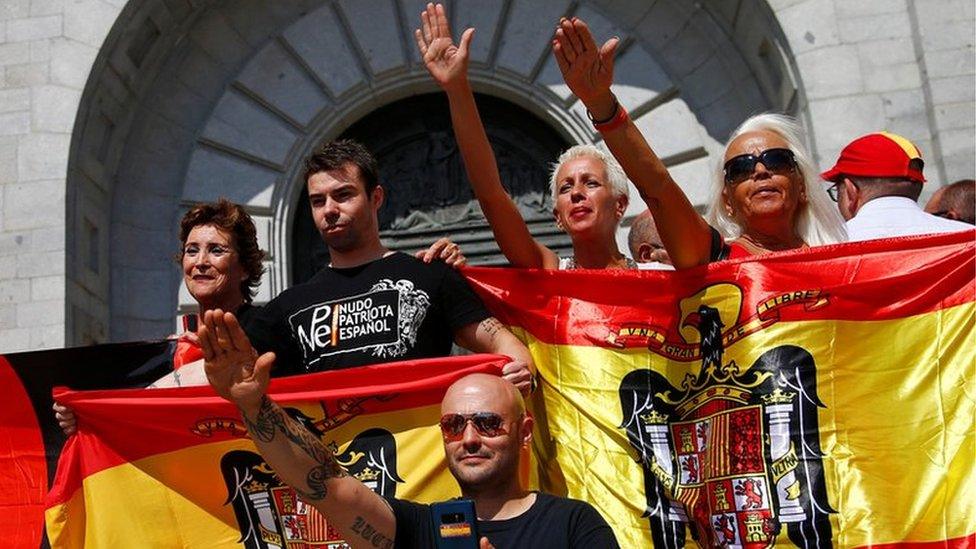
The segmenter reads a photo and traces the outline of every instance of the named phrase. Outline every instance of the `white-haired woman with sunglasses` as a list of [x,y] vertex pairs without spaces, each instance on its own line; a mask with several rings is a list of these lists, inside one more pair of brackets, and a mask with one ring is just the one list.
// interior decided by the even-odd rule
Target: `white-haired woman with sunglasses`
[[553,50],[566,83],[587,108],[605,142],[648,204],[675,267],[686,268],[730,257],[739,257],[844,241],[846,237],[842,220],[821,189],[813,187],[819,178],[804,149],[798,126],[788,117],[767,114],[750,118],[732,134],[719,170],[709,217],[715,229],[700,217],[610,90],[613,78],[613,58],[620,40],[612,38],[598,48],[585,23],[578,18],[564,19],[559,22],[553,42]]
[[843,220],[825,192],[818,188],[819,176],[805,148],[800,127],[793,118],[776,114],[761,114],[747,119],[733,133],[726,148],[723,164],[716,170],[707,219],[710,225],[716,228],[728,244],[724,251],[730,258],[847,241]]
[[574,257],[563,258],[533,238],[515,203],[503,188],[493,152],[487,139],[467,77],[468,49],[475,29],[466,29],[457,45],[453,44],[446,14],[442,5],[429,4],[421,16],[422,28],[416,30],[415,37],[427,68],[433,78],[448,95],[454,131],[473,190],[490,225],[501,250],[512,265],[517,267],[559,269],[582,268],[595,269],[636,268],[638,264],[620,252],[616,240],[616,231],[628,205],[629,191],[626,175],[611,155],[592,145],[578,145],[564,152],[553,169],[550,180],[554,201],[553,212],[557,225],[572,238]]

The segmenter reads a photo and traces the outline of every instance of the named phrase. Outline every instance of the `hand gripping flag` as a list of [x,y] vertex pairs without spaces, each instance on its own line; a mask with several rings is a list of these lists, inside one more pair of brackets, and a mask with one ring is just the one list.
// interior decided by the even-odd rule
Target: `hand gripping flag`
[[[326,520],[281,482],[255,449],[235,407],[214,394],[208,386],[177,389],[91,391],[55,391],[56,400],[72,407],[78,416],[79,432],[69,439],[61,455],[53,487],[47,498],[45,515],[49,539],[53,547],[164,547],[339,548],[348,546]],[[275,401],[332,449],[348,472],[382,495],[427,502],[457,497],[459,490],[446,467],[438,425],[440,401],[447,387],[462,376],[477,372],[499,373],[507,358],[492,355],[409,361],[272,380],[269,392]]]
[[974,433],[976,378],[974,334],[974,232],[848,244],[718,263],[681,272],[587,271],[570,272],[469,269],[465,273],[494,313],[528,343],[544,383],[534,402],[538,418],[535,448],[542,488],[592,502],[614,528],[621,546],[833,547],[902,546],[973,547],[976,543],[976,480]]

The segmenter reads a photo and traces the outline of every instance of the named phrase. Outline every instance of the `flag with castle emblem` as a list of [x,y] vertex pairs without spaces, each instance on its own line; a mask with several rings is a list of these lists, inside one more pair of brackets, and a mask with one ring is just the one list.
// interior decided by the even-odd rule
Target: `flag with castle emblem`
[[589,271],[566,272],[469,269],[466,274],[493,312],[529,344],[543,381],[533,403],[541,418],[535,442],[542,488],[592,502],[612,524],[622,547],[722,546],[727,547],[973,547],[976,543],[976,428],[976,346],[974,342],[976,246],[971,232],[854,243],[723,262],[681,272]]
[[[237,410],[206,386],[175,389],[56,392],[56,400],[73,407],[79,418],[78,434],[70,438],[62,453],[53,487],[44,505],[48,536],[53,547],[172,547],[321,548],[338,549],[349,546],[321,515],[281,482],[256,451]],[[466,374],[478,372],[499,373],[507,358],[490,354],[410,361],[277,379],[273,379],[268,392],[290,414],[334,450],[341,466],[379,494],[429,502],[458,497],[459,491],[445,464],[438,421],[440,400],[449,385]]]

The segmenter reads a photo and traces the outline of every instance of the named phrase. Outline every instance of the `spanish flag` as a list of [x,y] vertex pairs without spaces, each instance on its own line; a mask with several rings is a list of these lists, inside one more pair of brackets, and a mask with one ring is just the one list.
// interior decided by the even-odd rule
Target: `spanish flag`
[[976,448],[974,430],[976,384],[974,232],[854,243],[723,262],[682,272],[466,270],[466,275],[495,313],[528,343],[543,380],[534,403],[539,425],[535,446],[543,489],[592,502],[614,528],[622,547],[730,546],[869,547],[892,545],[915,547],[973,547],[976,543]]
[[[256,451],[237,410],[206,387],[155,390],[55,391],[56,401],[72,406],[79,417],[79,432],[69,439],[62,453],[52,489],[47,498],[45,515],[48,537],[53,547],[170,547],[337,548],[348,547],[327,521],[283,484]],[[506,358],[493,355],[473,355],[441,359],[410,361],[272,380],[268,393],[291,415],[330,446],[348,472],[382,495],[428,502],[458,497],[459,488],[446,467],[438,425],[440,401],[447,387],[462,376],[478,372],[499,374]]]

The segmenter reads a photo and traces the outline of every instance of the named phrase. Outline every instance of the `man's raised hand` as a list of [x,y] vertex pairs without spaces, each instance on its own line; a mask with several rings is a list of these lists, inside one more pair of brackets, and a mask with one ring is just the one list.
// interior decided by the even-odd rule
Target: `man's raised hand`
[[425,11],[421,12],[421,28],[414,30],[415,39],[427,69],[436,82],[446,91],[467,84],[467,76],[469,47],[474,34],[474,28],[467,28],[462,35],[458,45],[454,44],[445,10],[442,4],[428,3]]
[[259,406],[268,386],[271,368],[275,357],[274,353],[265,353],[259,357],[233,314],[217,310],[205,312],[197,333],[204,355],[206,376],[211,385],[219,395],[235,404],[242,409],[255,409]]
[[614,57],[620,41],[615,37],[611,38],[598,48],[585,22],[578,18],[561,18],[552,43],[553,52],[565,82],[570,89],[587,107],[596,119],[603,119],[613,114],[613,99],[610,93],[610,87],[613,81],[613,69]]

